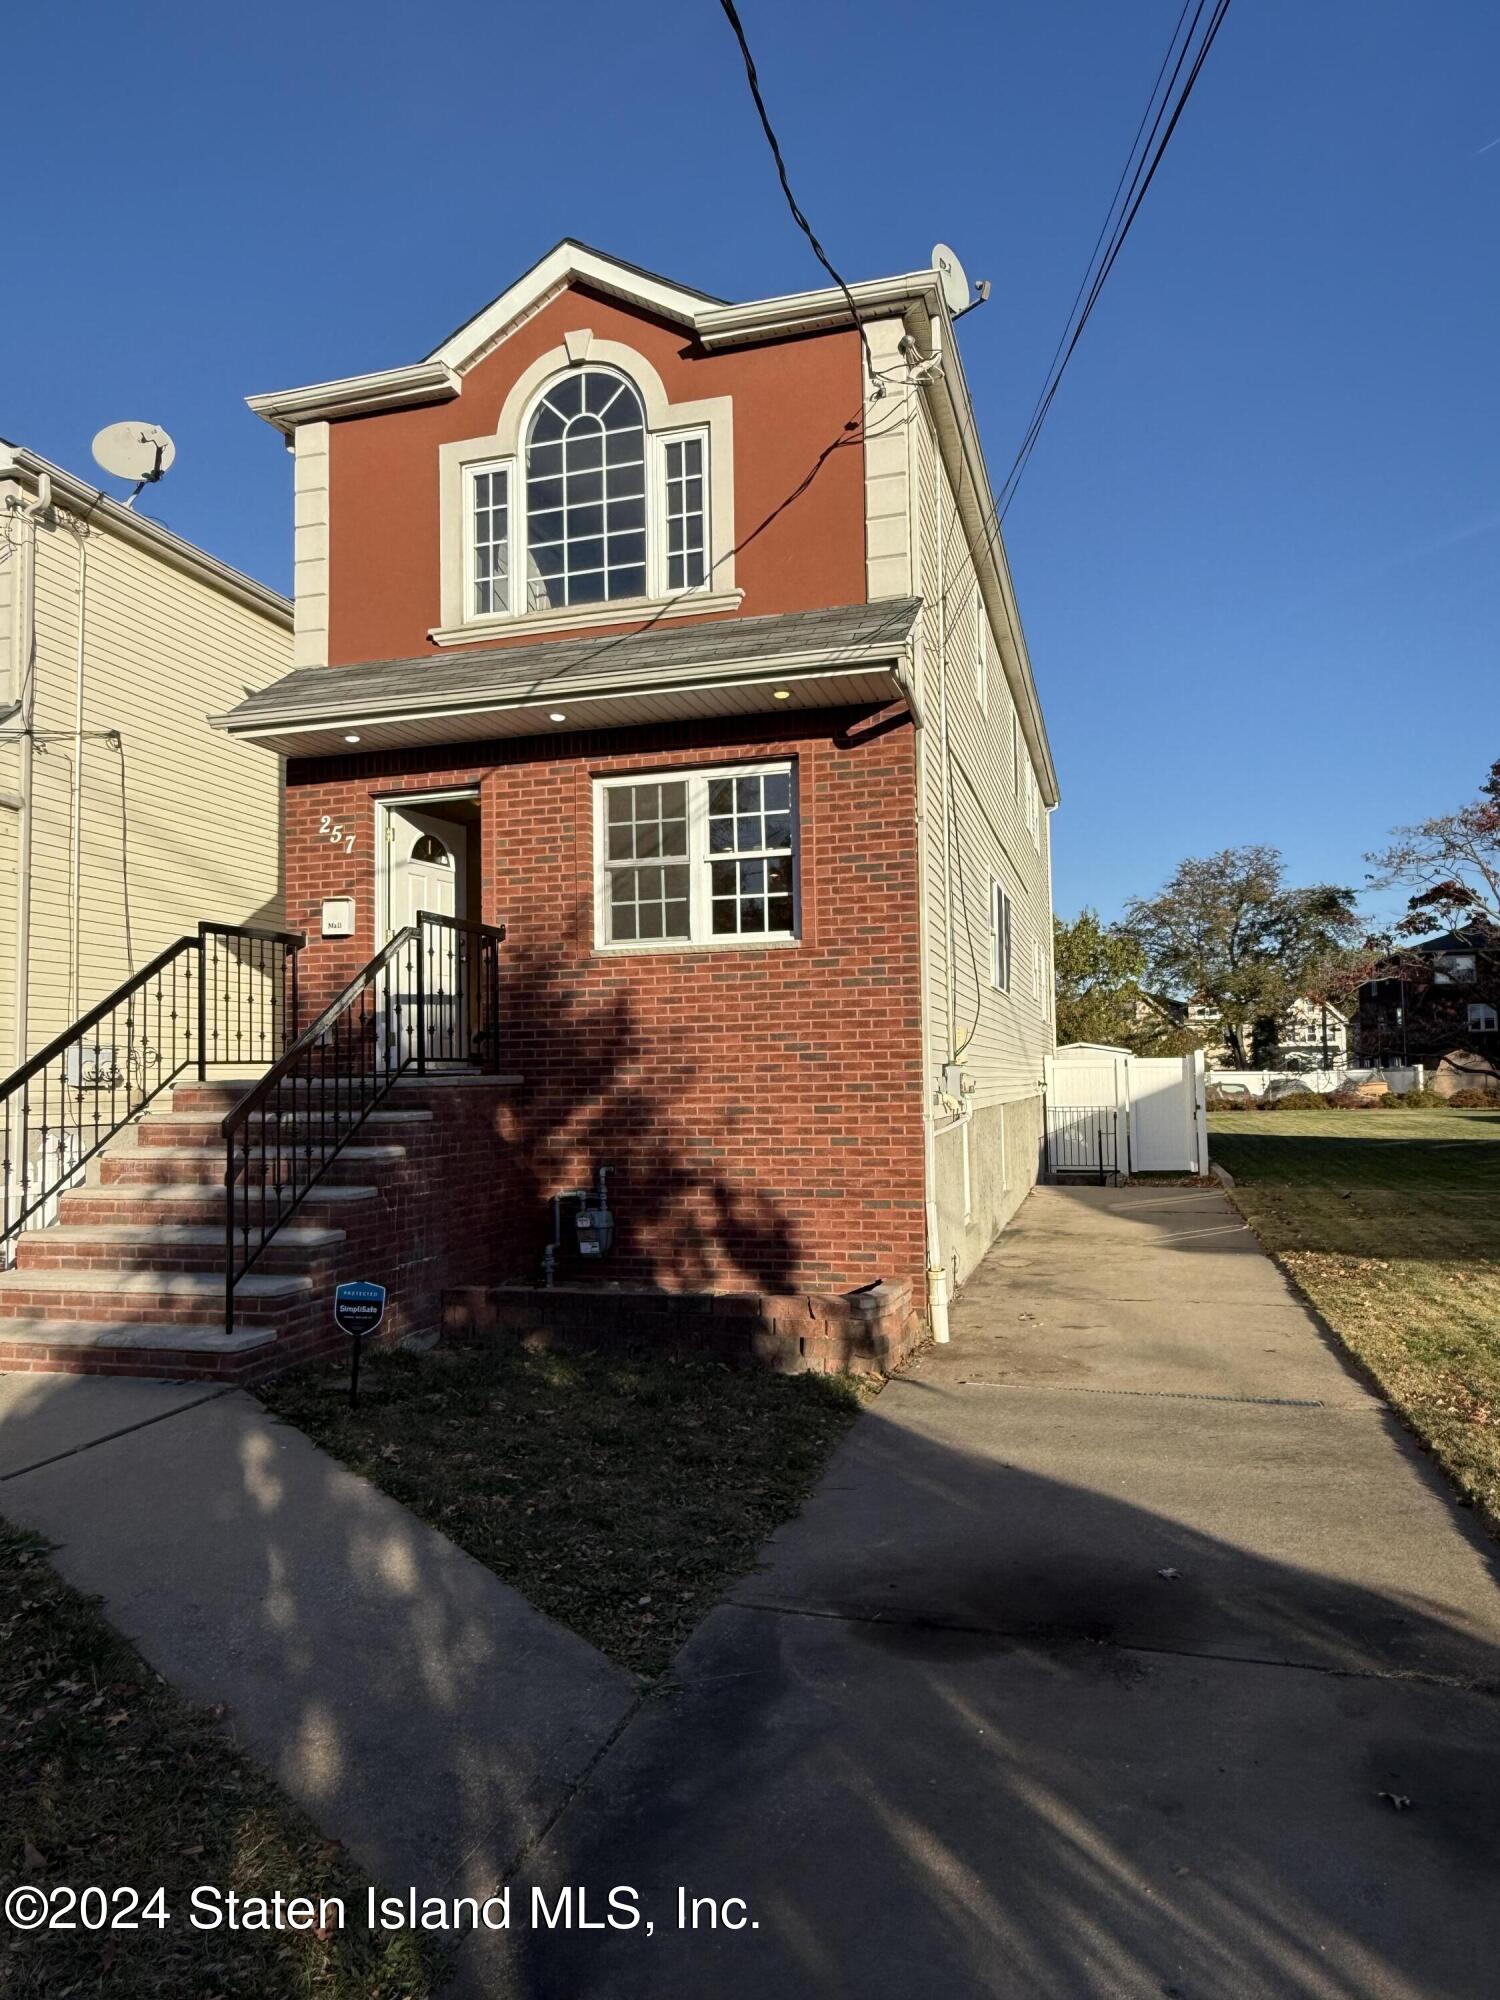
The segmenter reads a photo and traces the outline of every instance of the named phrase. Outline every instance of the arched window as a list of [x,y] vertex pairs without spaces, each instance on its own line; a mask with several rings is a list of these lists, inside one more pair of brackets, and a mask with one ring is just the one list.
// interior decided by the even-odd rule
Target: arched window
[[645,596],[647,591],[646,508],[646,434],[643,407],[635,389],[621,376],[597,368],[566,374],[549,389],[533,415],[525,444],[527,609],[534,610]]
[[446,867],[452,867],[453,856],[445,844],[432,834],[422,834],[413,845],[410,859],[415,862]]

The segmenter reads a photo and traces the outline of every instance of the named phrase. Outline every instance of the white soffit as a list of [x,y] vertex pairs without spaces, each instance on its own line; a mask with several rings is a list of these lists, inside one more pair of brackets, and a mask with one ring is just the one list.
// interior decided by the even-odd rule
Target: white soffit
[[[907,698],[893,669],[884,665],[794,676],[764,675],[748,680],[587,695],[562,687],[512,700],[475,701],[471,707],[368,717],[352,712],[307,722],[269,721],[227,727],[232,736],[295,757],[356,755],[373,751],[580,732],[754,714],[779,715],[789,711],[884,706]],[[785,687],[786,699],[776,700],[770,690]],[[566,714],[563,724],[550,719],[555,710]]]

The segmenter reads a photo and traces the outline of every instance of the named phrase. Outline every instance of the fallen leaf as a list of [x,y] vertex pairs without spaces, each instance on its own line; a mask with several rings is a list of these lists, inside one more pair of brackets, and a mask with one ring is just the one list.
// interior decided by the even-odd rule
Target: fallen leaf
[[1383,1790],[1377,1794],[1379,1798],[1389,1803],[1394,1810],[1403,1811],[1411,1809],[1413,1802],[1409,1796],[1395,1793],[1387,1790]]
[[1177,1580],[1181,1573],[1176,1567],[1167,1566],[1158,1569],[1156,1573],[1161,1578],[1168,1580]]

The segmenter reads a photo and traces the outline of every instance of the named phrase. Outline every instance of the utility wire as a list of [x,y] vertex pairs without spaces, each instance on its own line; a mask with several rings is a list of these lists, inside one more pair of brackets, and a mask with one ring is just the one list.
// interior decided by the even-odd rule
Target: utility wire
[[[998,522],[1005,517],[1072,356],[1133,225],[1229,8],[1230,0],[1216,0],[1208,24],[1174,102],[1172,97],[1208,0],[1199,0],[1166,90],[1158,107],[1146,149],[1137,160],[1123,211],[1112,232],[1107,250],[1097,264],[1082,310],[1071,315],[1071,334],[1065,328],[1063,353],[1052,369],[1020,448],[996,500],[995,514]],[[1170,58],[1182,26],[1180,18],[1167,53]]]
[[734,0],[720,0],[720,4],[738,43],[750,89],[764,134],[774,160],[782,189],[794,220],[807,239],[817,259],[843,294],[859,337],[872,388],[877,396],[884,394],[874,363],[868,339],[850,288],[830,259],[794,195],[783,155],[762,94],[755,63]]

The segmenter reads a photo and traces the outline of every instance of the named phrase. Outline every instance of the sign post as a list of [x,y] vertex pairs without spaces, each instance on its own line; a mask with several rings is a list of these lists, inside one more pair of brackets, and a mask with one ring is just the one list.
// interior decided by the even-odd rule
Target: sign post
[[357,1409],[360,1359],[365,1338],[377,1330],[383,1318],[387,1293],[383,1286],[365,1281],[340,1283],[335,1290],[334,1311],[336,1324],[352,1341],[349,1398],[350,1409]]

